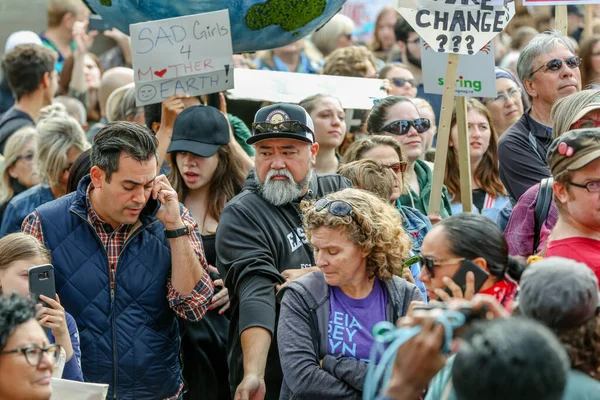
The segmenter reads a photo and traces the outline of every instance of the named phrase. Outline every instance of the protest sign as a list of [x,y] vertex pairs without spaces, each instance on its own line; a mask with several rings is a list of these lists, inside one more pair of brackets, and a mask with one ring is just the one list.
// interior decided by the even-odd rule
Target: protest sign
[[231,29],[228,10],[153,21],[130,25],[132,48],[132,55],[136,93],[136,104],[140,106],[148,104],[158,103],[175,94],[187,94],[194,96],[222,91],[234,87]]
[[440,53],[453,53],[473,55],[502,31],[514,15],[515,11],[514,3],[510,2],[506,4],[495,0],[399,0],[397,10],[430,47]]
[[297,103],[310,96],[320,93],[328,94],[339,99],[344,108],[361,109],[371,109],[373,105],[373,100],[381,98],[387,95],[382,88],[383,81],[379,79],[374,79],[306,74],[282,72],[242,69],[236,69],[234,73],[236,87],[228,92],[228,98],[276,102],[284,102]]
[[[478,97],[496,97],[496,82],[494,69],[495,63],[492,43],[487,43],[481,51],[472,56],[468,56],[460,55],[458,70],[456,78],[455,96]],[[425,93],[443,94],[444,86],[445,69],[449,55],[444,53],[439,53],[430,48],[427,44],[421,41],[421,50],[422,70],[424,89]]]

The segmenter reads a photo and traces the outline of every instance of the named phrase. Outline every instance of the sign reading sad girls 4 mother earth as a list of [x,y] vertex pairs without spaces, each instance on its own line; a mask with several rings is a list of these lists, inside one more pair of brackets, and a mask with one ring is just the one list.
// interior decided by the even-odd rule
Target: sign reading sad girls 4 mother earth
[[186,94],[193,96],[223,91],[234,87],[231,30],[228,10],[214,12],[147,22],[130,25],[133,65],[136,90],[136,104],[139,106],[161,102],[175,94]]
[[514,15],[515,9],[512,0],[506,4],[501,0],[399,0],[397,10],[434,51],[441,53],[454,53],[466,55],[472,55],[476,53],[503,30]]

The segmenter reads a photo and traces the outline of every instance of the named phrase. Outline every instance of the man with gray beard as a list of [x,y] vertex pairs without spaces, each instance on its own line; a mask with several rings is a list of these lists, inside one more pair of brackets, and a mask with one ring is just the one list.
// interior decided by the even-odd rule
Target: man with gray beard
[[282,381],[282,376],[276,340],[271,340],[276,331],[279,307],[276,301],[276,291],[282,284],[316,270],[313,251],[303,231],[299,203],[303,200],[323,197],[328,193],[352,186],[349,181],[338,175],[317,175],[312,172],[319,145],[315,141],[313,121],[302,107],[291,104],[276,104],[260,109],[256,114],[252,128],[252,137],[246,141],[256,148],[255,170],[250,173],[242,192],[226,205],[220,218],[216,239],[217,265],[229,291],[231,304],[231,318],[228,342],[228,357],[231,391],[236,400],[259,399],[278,400]]

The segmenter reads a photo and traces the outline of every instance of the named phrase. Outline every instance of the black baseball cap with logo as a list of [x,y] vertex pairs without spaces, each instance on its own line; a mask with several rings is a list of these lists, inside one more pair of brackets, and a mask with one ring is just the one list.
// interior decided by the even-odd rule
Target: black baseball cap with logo
[[309,143],[315,143],[314,130],[314,125],[310,116],[303,107],[294,104],[286,103],[280,103],[261,108],[256,114],[252,126],[252,136],[245,141],[250,145],[262,140],[279,138],[299,140]]
[[203,157],[210,157],[216,153],[221,146],[230,143],[230,130],[228,121],[226,116],[217,109],[210,106],[192,106],[181,112],[177,117],[174,124],[171,142],[167,152],[188,152]]

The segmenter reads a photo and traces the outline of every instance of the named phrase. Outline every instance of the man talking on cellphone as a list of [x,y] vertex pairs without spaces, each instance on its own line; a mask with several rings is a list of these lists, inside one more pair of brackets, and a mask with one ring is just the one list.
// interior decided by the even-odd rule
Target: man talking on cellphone
[[200,320],[208,309],[213,292],[213,285],[208,273],[197,225],[188,210],[179,203],[177,194],[164,175],[157,176],[157,139],[146,127],[130,122],[114,122],[107,125],[95,136],[90,155],[92,164],[91,173],[80,181],[77,191],[39,207],[25,219],[22,230],[41,240],[50,251],[55,269],[56,288],[64,307],[75,319],[79,328],[82,353],[82,367],[86,381],[110,384],[108,399],[179,399],[183,389],[179,356],[179,333],[176,315],[194,322]]

